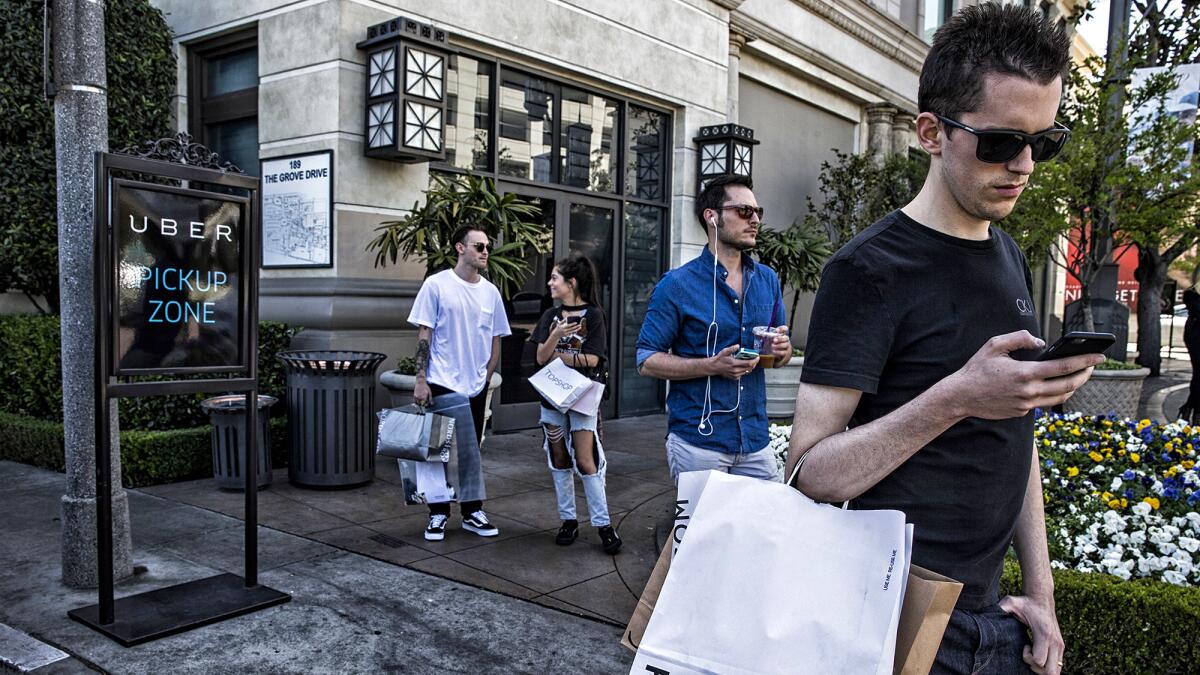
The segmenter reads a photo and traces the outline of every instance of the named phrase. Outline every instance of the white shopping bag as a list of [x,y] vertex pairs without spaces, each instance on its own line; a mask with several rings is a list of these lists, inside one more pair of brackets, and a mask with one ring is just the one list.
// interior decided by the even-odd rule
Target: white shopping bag
[[563,363],[560,359],[556,358],[528,379],[529,383],[553,406],[561,412],[565,412],[596,383],[577,371]]
[[672,547],[672,557],[676,554],[685,534],[692,516],[710,475],[717,472],[707,470],[703,471],[680,472],[677,483],[677,492]]
[[574,410],[589,416],[594,416],[596,415],[604,393],[605,385],[599,382],[588,380],[590,384],[584,393],[574,402],[569,407],[570,410]]
[[[908,535],[903,514],[897,511],[848,511],[812,502],[796,490],[779,483],[709,472],[699,499],[687,521],[686,545],[678,546],[642,639],[631,672],[698,673],[888,673],[892,669],[903,587],[909,562]],[[698,480],[680,474],[681,500],[696,501],[684,491],[693,489]]]

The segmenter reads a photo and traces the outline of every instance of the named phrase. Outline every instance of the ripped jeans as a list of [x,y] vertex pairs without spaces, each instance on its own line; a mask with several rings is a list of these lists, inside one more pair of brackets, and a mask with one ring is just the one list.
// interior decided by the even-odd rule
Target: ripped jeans
[[[548,463],[554,482],[560,520],[576,520],[574,477],[578,473],[583,484],[591,522],[594,527],[602,527],[610,524],[605,485],[606,461],[602,446],[597,433],[597,417],[585,415],[572,410],[565,413],[542,406],[540,421],[543,427],[545,449]],[[593,431],[597,471],[591,475],[584,475],[578,471],[572,433],[579,431]],[[564,441],[571,463],[570,467],[561,469],[554,466],[550,447],[552,441]],[[559,431],[552,436],[546,425],[557,427]]]

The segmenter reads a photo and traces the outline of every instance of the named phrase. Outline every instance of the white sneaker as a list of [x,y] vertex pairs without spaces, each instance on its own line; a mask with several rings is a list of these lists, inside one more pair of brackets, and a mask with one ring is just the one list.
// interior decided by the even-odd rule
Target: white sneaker
[[463,517],[462,528],[484,537],[490,537],[497,536],[499,532],[498,528],[494,525],[490,523],[486,515],[481,509]]
[[431,514],[428,526],[425,530],[424,535],[425,540],[430,541],[440,541],[444,539],[445,533],[445,526],[448,520],[448,516],[443,514]]

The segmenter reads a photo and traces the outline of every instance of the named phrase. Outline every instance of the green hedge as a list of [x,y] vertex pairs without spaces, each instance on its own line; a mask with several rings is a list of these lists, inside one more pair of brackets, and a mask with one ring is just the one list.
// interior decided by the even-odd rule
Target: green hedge
[[[5,347],[0,353],[0,412],[55,421],[62,420],[62,398],[59,318],[55,316],[2,316],[0,320],[0,341]],[[121,429],[161,430],[180,429],[205,425],[209,421],[198,405],[208,395],[159,396],[120,400],[119,416]],[[276,354],[287,349],[291,338],[298,330],[278,322],[263,321],[259,327],[259,372],[260,392],[286,400],[286,371]]]
[[[1200,588],[1176,586],[1147,579],[1124,581],[1110,575],[1061,570],[1054,570],[1057,615],[1066,645],[1065,664],[1069,673],[1153,673],[1161,675],[1181,675],[1200,671]],[[1021,587],[1019,565],[1010,561],[1006,565],[1001,584],[1001,594],[1019,594]]]
[[[43,86],[43,29],[42,2],[22,1],[0,3],[0,63],[4,63],[4,76],[0,78],[0,181],[0,285],[0,291],[13,290],[47,298],[50,311],[58,311],[58,289],[56,190],[53,103],[45,98]],[[177,75],[171,35],[163,15],[146,0],[107,0],[105,9],[106,59],[109,146],[116,149],[171,135],[171,103],[176,93]]]
[[[165,431],[130,430],[120,432],[120,444],[123,484],[127,487],[139,487],[212,476],[211,427],[207,426]],[[0,412],[0,459],[15,461],[61,472],[65,470],[63,430],[61,423],[18,416]],[[278,468],[286,465],[287,429],[285,416],[273,416],[271,420],[271,450],[273,466]]]

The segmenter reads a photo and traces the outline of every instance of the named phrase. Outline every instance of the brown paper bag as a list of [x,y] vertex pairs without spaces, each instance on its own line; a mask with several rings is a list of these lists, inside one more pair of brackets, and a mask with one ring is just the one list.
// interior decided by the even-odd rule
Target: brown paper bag
[[621,644],[636,653],[662,588],[670,564],[672,547],[671,542],[674,532],[667,541],[645,586],[621,639]]
[[[898,675],[926,675],[931,669],[944,632],[962,587],[962,583],[911,564],[898,627],[894,671]],[[666,545],[661,553],[623,634],[621,644],[636,653],[660,593],[670,565],[671,547]]]
[[915,565],[911,565],[897,631],[896,653],[894,663],[894,674],[899,675],[927,675],[932,666],[950,617],[962,588],[962,583]]

